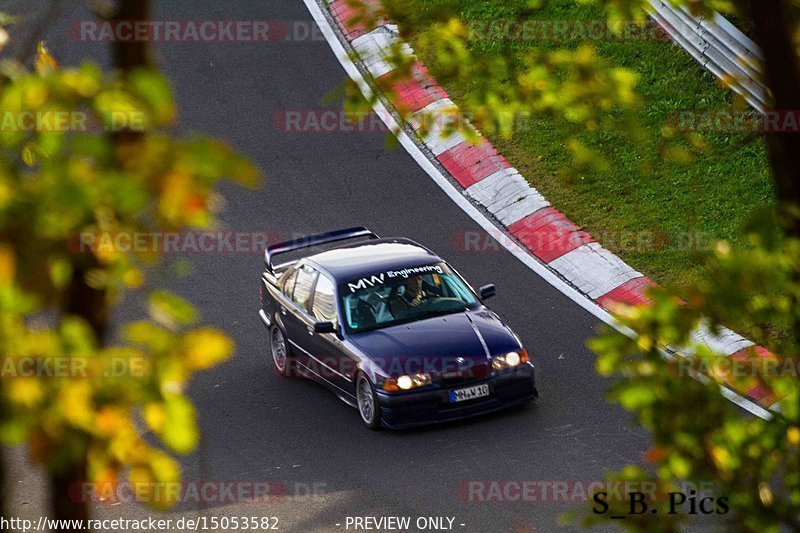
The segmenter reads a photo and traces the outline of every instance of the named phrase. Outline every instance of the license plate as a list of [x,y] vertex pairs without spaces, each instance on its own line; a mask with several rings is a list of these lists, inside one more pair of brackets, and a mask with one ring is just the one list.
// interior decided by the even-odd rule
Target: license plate
[[474,399],[482,397],[489,396],[490,392],[488,384],[484,384],[451,391],[449,394],[451,403],[455,403]]

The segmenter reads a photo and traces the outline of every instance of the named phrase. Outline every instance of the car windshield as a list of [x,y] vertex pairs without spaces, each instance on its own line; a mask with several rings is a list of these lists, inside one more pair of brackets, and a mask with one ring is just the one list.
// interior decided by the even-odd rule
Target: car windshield
[[410,322],[439,315],[457,312],[476,306],[478,302],[473,292],[465,283],[445,262],[373,273],[340,285],[339,290],[347,331],[356,332],[387,327],[393,325]]

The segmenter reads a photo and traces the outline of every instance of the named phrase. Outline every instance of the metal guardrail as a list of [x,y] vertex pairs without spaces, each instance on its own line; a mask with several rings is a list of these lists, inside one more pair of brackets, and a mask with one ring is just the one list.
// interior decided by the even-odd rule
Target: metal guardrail
[[758,111],[764,113],[770,106],[769,91],[763,81],[763,54],[757,45],[722,16],[716,13],[713,20],[693,16],[685,7],[675,7],[666,0],[648,0],[653,8],[650,15],[667,33],[670,37],[708,70],[721,79]]

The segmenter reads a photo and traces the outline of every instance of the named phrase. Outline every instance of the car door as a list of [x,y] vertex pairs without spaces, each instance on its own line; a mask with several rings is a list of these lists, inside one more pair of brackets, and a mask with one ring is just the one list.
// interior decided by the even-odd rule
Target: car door
[[314,323],[309,313],[309,307],[310,299],[318,273],[309,265],[303,264],[297,267],[297,272],[290,298],[289,307],[283,317],[284,324],[288,339],[292,347],[297,362],[304,366],[309,366],[306,338],[309,336],[308,327]]
[[339,333],[340,324],[337,309],[336,287],[333,281],[321,272],[317,279],[312,297],[311,308],[311,314],[313,319],[320,322],[332,322],[336,329],[337,333],[316,333],[311,330],[308,340],[308,351],[315,359],[324,379],[342,391],[349,394],[352,388],[352,382],[355,371],[355,362],[344,352],[342,343]]

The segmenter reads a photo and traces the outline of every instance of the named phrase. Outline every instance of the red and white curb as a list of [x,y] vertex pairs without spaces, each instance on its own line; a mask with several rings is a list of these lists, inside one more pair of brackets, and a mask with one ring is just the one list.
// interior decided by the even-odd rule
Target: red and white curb
[[[436,120],[423,124],[425,117],[457,116],[458,109],[421,63],[416,62],[411,80],[397,82],[392,75],[395,69],[389,58],[399,42],[403,53],[415,60],[412,48],[400,40],[397,26],[385,22],[367,33],[361,24],[350,24],[356,13],[349,0],[319,0],[326,5],[319,5],[316,0],[303,0],[340,62],[368,99],[374,92],[363,76],[369,74],[382,92],[374,109],[417,162],[459,206],[513,254],[552,285],[599,318],[629,335],[634,334],[619,325],[608,312],[615,302],[635,305],[650,303],[644,291],[655,283],[609,251],[555,208],[483,138],[475,145],[458,130],[444,134],[444,121]],[[734,332],[724,328],[717,335],[702,327],[691,337],[694,342],[707,345],[716,353],[738,359],[751,356],[751,350],[759,357],[772,357],[769,352]],[[777,402],[770,392],[757,387],[747,391],[723,390],[726,397],[757,416],[767,418]],[[411,114],[407,124],[415,135],[413,140],[399,126],[387,105]],[[474,206],[479,205],[496,220],[491,221]],[[673,351],[690,354],[692,347]]]

